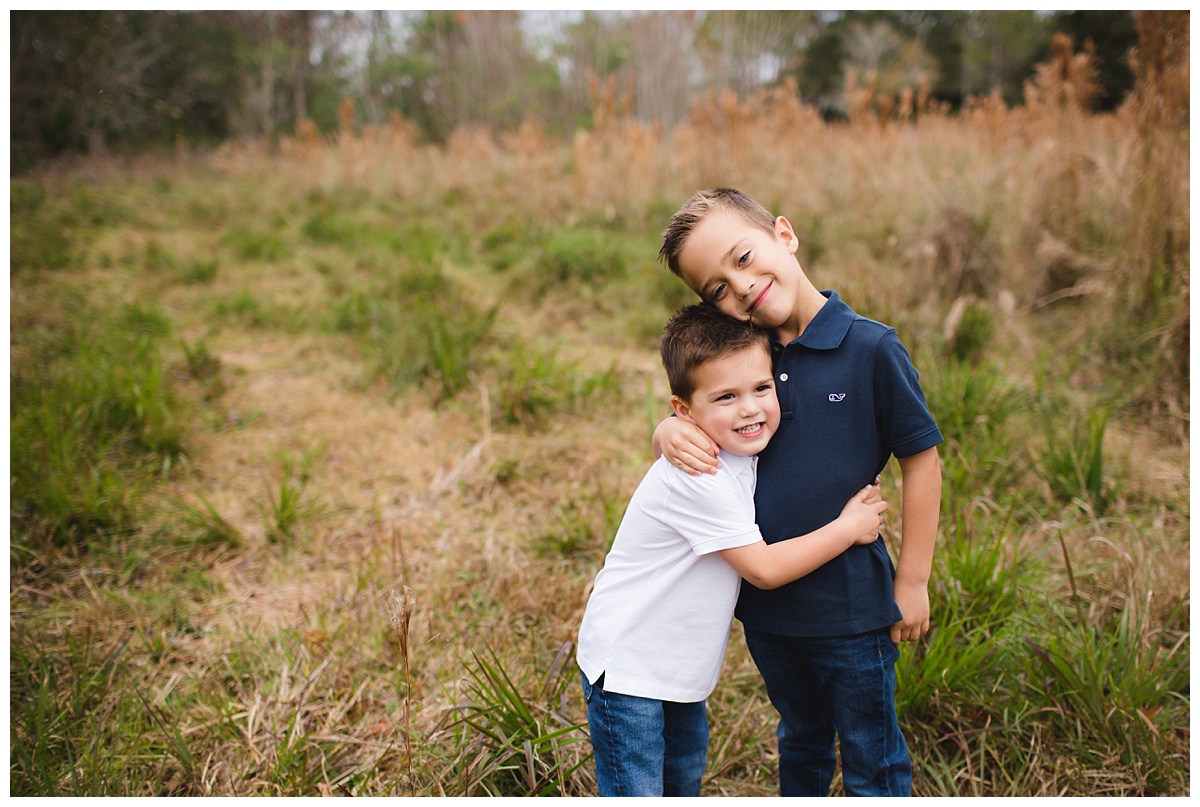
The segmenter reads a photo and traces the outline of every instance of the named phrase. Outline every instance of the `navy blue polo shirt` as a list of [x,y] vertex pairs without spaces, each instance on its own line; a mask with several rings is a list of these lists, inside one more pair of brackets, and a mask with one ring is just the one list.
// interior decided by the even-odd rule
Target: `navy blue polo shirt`
[[[786,346],[773,341],[776,386],[781,410],[781,426],[759,458],[755,499],[757,520],[765,542],[772,543],[809,533],[836,519],[847,501],[881,472],[891,456],[908,457],[941,443],[943,438],[926,405],[915,367],[893,328],[857,315],[832,291],[822,291],[828,300],[799,337]],[[768,592],[743,581],[735,615],[748,627],[777,634],[812,637],[853,635],[891,625],[901,618],[893,593],[894,568],[882,537],[870,545],[857,545],[803,578]]]

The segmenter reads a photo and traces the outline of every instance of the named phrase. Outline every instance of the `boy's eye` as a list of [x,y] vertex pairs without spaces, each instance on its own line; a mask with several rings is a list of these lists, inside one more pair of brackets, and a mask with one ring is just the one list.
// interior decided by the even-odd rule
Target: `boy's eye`
[[757,392],[769,392],[773,391],[773,384],[763,384],[756,389]]
[[737,262],[737,266],[741,266],[748,262],[751,252],[747,251],[740,256]]

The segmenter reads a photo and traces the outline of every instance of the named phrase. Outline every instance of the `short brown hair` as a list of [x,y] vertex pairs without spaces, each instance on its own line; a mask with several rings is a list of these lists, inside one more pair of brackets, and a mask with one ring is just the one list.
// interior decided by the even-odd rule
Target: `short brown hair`
[[664,328],[660,342],[660,355],[667,375],[671,393],[688,402],[695,391],[694,372],[702,364],[749,347],[759,346],[770,355],[770,342],[767,332],[747,321],[737,320],[722,313],[710,303],[704,302],[684,307],[675,314]]
[[678,259],[684,245],[696,226],[715,210],[727,210],[738,213],[751,225],[761,228],[770,233],[774,232],[775,217],[763,206],[738,190],[730,188],[714,188],[698,191],[672,216],[662,235],[662,244],[658,258],[666,264],[675,275],[681,276]]

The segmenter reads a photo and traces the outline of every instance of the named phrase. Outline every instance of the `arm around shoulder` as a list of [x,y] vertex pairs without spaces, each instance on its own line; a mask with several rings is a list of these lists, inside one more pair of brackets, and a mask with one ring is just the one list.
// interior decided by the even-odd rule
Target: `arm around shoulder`
[[677,417],[669,417],[661,421],[652,434],[652,447],[655,458],[665,455],[670,463],[692,475],[704,473],[715,473],[720,464],[717,457],[718,451],[716,444],[699,426]]

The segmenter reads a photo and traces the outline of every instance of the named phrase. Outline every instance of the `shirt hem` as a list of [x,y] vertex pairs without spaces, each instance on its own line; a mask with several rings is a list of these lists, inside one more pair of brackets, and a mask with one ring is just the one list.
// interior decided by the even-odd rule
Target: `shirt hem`
[[890,615],[858,620],[851,623],[843,623],[819,625],[790,625],[759,621],[752,617],[748,619],[735,612],[735,616],[745,627],[762,632],[798,638],[821,638],[858,635],[889,627],[902,619],[902,615],[897,607]]

